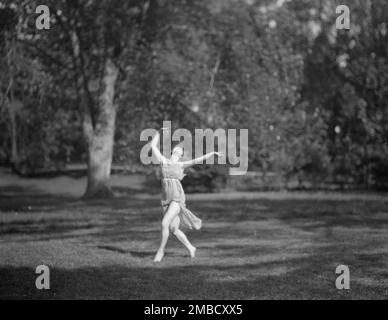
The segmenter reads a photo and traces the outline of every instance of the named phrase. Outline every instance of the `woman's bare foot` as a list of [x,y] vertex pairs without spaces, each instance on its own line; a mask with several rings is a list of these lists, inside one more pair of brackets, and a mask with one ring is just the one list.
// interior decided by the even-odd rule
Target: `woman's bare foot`
[[154,260],[152,261],[156,262],[160,262],[163,258],[164,256],[164,252],[162,251],[158,251],[155,256]]
[[190,255],[191,258],[195,258],[196,249],[193,245],[191,249],[189,249]]

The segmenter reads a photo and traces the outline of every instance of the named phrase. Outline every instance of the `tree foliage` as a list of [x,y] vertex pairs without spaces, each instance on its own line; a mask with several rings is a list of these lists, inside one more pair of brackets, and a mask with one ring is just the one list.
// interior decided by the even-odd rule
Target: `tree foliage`
[[[114,103],[117,113],[113,162],[130,164],[139,167],[140,133],[144,128],[159,128],[164,120],[171,120],[174,128],[249,128],[249,170],[278,173],[286,181],[293,178],[318,182],[326,180],[351,182],[358,184],[384,184],[388,176],[387,157],[388,146],[387,97],[388,86],[387,5],[385,0],[361,1],[312,0],[272,1],[267,0],[153,1],[62,1],[44,1],[51,8],[51,30],[37,31],[34,24],[36,1],[8,1],[1,9],[1,55],[6,58],[1,61],[1,114],[2,144],[0,156],[3,162],[12,158],[12,133],[16,133],[18,163],[27,162],[31,168],[88,159],[88,152],[81,140],[87,140],[85,129],[92,128],[95,134],[104,111],[100,104],[104,91],[104,73],[109,60],[118,71],[118,78],[114,86]],[[351,30],[337,30],[335,7],[340,4],[348,5],[351,12]],[[209,170],[205,175],[214,177],[214,169]]]

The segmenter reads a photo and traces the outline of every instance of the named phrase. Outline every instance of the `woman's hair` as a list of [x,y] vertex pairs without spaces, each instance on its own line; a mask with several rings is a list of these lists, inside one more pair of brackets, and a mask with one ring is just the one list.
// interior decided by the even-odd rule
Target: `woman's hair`
[[182,154],[181,157],[183,157],[183,153],[184,153],[183,147],[179,144],[178,144],[174,146],[172,150],[172,154],[178,149],[180,149]]
[[183,149],[179,144],[175,146],[174,146],[172,150],[172,152],[173,154],[175,150],[180,149],[182,150],[182,154],[183,153]]

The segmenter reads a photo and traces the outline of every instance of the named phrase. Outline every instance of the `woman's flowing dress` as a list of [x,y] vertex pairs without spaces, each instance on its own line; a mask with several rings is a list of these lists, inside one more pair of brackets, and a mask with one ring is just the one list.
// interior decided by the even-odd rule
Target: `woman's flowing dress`
[[185,194],[182,186],[180,180],[182,180],[184,176],[183,170],[184,170],[181,164],[172,162],[168,160],[161,163],[162,175],[162,198],[161,202],[164,209],[166,209],[173,200],[178,203],[181,209],[179,215],[180,220],[182,224],[190,229],[195,228],[193,229],[199,230],[202,225],[202,221],[189,210],[186,208],[185,201]]

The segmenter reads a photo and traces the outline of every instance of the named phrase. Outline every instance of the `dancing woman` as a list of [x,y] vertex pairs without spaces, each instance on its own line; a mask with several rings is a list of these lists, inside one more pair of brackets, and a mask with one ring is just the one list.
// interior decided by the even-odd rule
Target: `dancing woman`
[[[162,199],[161,201],[164,213],[162,221],[161,241],[160,246],[154,258],[154,262],[159,262],[163,259],[165,246],[166,246],[170,231],[174,234],[177,238],[187,249],[191,257],[195,257],[196,248],[190,243],[186,236],[179,228],[181,224],[191,229],[193,228],[197,230],[201,229],[202,221],[186,208],[185,203],[185,194],[182,186],[180,182],[184,176],[184,169],[193,165],[198,164],[214,155],[222,156],[222,153],[214,152],[209,153],[201,157],[187,161],[180,161],[183,154],[183,149],[177,145],[173,150],[170,159],[165,158],[160,152],[157,146],[160,135],[158,131],[151,141],[151,147],[154,154],[161,164],[162,174]],[[161,129],[166,131],[166,128]]]

